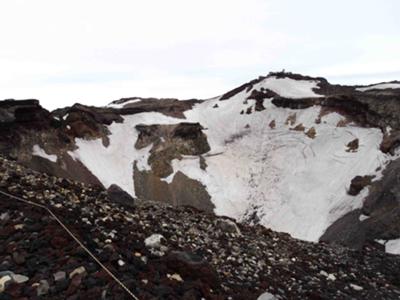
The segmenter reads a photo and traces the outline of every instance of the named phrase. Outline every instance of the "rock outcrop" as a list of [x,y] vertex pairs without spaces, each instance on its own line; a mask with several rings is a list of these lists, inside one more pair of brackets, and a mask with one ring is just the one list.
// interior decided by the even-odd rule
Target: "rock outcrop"
[[140,133],[134,147],[141,149],[150,145],[152,145],[148,162],[154,175],[160,178],[166,177],[173,173],[173,169],[170,162],[174,159],[180,159],[184,155],[190,155],[195,156],[203,154],[210,150],[206,136],[202,131],[203,127],[198,123],[179,123],[175,125],[136,125],[136,129]]
[[115,202],[124,206],[132,207],[136,206],[135,205],[136,200],[125,191],[115,184],[112,184],[107,190],[107,195],[110,201]]
[[400,190],[399,188],[400,160],[398,159],[391,162],[384,171],[381,179],[370,183],[371,178],[358,178],[352,182],[353,187],[349,191],[358,191],[366,184],[371,184],[369,194],[365,199],[362,208],[348,213],[339,219],[330,226],[321,238],[323,241],[340,243],[355,248],[359,249],[367,243],[374,244],[379,240],[387,241],[400,238]]

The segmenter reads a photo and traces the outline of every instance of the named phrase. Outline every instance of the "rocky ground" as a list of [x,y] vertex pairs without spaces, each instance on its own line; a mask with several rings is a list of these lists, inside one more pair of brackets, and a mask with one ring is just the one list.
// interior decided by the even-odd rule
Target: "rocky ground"
[[[203,213],[190,207],[173,208],[167,205],[145,202],[126,205],[112,201],[105,190],[69,180],[55,177],[33,171],[4,158],[0,158],[0,188],[4,191],[44,205],[51,209],[86,246],[140,299],[255,299],[267,291],[271,299],[400,299],[400,256],[386,254],[368,245],[359,252],[338,246],[300,241],[292,238],[287,234],[277,233],[259,226],[245,226],[226,219]],[[0,299],[129,299],[129,295],[117,285],[113,279],[54,221],[44,209],[31,206],[3,195],[0,199]]]

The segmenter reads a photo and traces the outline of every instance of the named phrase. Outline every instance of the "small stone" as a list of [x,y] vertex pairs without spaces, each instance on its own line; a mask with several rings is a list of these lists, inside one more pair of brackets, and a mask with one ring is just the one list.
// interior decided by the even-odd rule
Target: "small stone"
[[64,280],[66,277],[66,273],[62,271],[59,271],[53,274],[54,280],[55,281],[57,282],[58,281]]
[[357,291],[360,291],[364,289],[360,286],[355,284],[350,284],[350,287]]
[[328,280],[335,281],[336,280],[336,276],[333,274],[329,274],[327,278]]
[[28,281],[29,279],[29,277],[22,275],[18,274],[14,274],[13,276],[12,274],[12,280],[16,283],[20,284]]
[[225,232],[230,233],[241,235],[240,229],[238,227],[234,221],[228,219],[224,219],[220,218],[215,221],[215,225],[220,229]]
[[118,265],[122,267],[123,265],[124,267],[125,263],[124,261],[120,259],[119,261],[118,259]]
[[148,282],[148,281],[149,280],[145,279],[140,280],[145,284],[149,283]]
[[47,280],[41,280],[40,279],[39,284],[37,287],[37,295],[39,296],[46,295],[48,293],[49,289],[49,284]]
[[273,120],[269,123],[269,127],[272,129],[276,128],[276,122],[277,121]]
[[304,131],[305,129],[304,125],[301,123],[299,124],[293,128],[292,129],[292,130],[297,131]]
[[80,274],[76,274],[72,279],[66,292],[68,296],[74,294],[81,284],[82,282],[82,275]]
[[69,278],[73,278],[76,275],[83,275],[87,272],[86,271],[85,267],[81,266],[82,267],[79,267],[74,270],[69,274]]
[[25,263],[25,255],[23,253],[17,252],[13,252],[12,256],[15,263],[19,265],[21,265],[21,264]]
[[25,224],[18,224],[14,225],[14,229],[16,230],[19,230],[23,229],[24,225]]
[[170,274],[169,279],[172,279],[177,281],[182,282],[183,280],[181,276],[178,274],[176,273],[171,275]]
[[316,131],[314,127],[312,127],[305,133],[309,138],[314,139],[316,135]]
[[359,139],[357,138],[353,140],[348,143],[347,146],[348,148],[345,150],[348,152],[357,152],[357,151],[359,147]]
[[9,275],[6,275],[0,278],[0,293],[2,293],[5,289],[8,284],[11,283],[12,279],[13,278]]
[[328,273],[326,271],[322,270],[321,269],[320,274],[326,277],[328,277]]
[[146,246],[150,251],[153,255],[158,256],[160,257],[165,255],[165,252],[169,249],[161,243],[166,242],[166,239],[160,234],[154,234],[149,237],[145,239],[145,244]]
[[6,212],[2,213],[0,215],[0,221],[1,221],[5,222],[9,220],[10,218],[9,214]]
[[144,241],[147,248],[155,249],[159,249],[161,247],[163,239],[165,242],[165,238],[160,234],[152,234],[151,236],[145,239],[145,241]]

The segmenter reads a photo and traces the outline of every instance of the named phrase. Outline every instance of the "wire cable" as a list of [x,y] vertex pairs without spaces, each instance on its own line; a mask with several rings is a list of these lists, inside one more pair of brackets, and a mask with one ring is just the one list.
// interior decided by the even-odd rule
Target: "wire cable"
[[45,206],[19,197],[0,190],[0,194],[4,194],[3,195],[25,203],[34,206],[41,208],[47,211],[59,224],[63,228],[89,255],[93,260],[97,262],[100,267],[109,275],[113,278],[115,282],[119,285],[130,295],[132,299],[139,300],[127,286],[121,281],[103,264],[99,260],[77,237],[70,231],[67,227],[49,208]]

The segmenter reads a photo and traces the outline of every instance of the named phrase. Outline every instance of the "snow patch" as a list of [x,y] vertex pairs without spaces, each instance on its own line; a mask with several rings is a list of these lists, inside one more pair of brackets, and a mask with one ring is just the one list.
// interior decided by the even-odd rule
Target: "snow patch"
[[139,102],[142,100],[139,98],[135,98],[133,99],[132,99],[122,103],[111,103],[106,106],[106,107],[119,109],[124,107],[125,105],[133,103]]
[[388,253],[399,255],[400,255],[400,238],[398,239],[388,240],[376,239],[375,242],[385,246],[385,252]]
[[47,159],[55,163],[56,163],[57,159],[57,155],[47,154],[44,149],[43,149],[38,145],[34,145],[32,151],[32,155],[39,156],[43,158]]
[[297,80],[289,78],[277,78],[274,76],[265,79],[259,83],[252,88],[255,89],[260,90],[262,87],[271,90],[276,93],[283,97],[290,98],[296,98],[317,97],[321,97],[322,95],[317,94],[312,90],[318,88],[319,81],[315,80]]
[[362,213],[359,217],[359,221],[362,222],[368,219],[369,218],[371,217],[363,214]]
[[400,89],[400,83],[380,83],[382,84],[378,84],[370,86],[358,88],[356,90],[363,92],[370,90],[377,89]]

